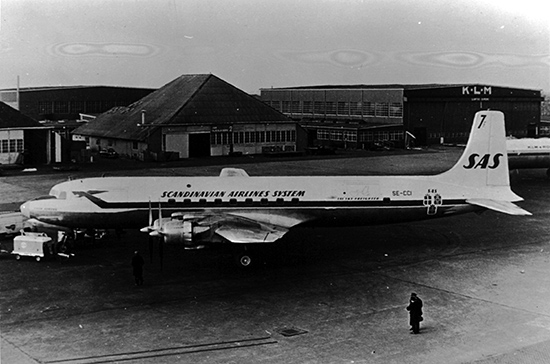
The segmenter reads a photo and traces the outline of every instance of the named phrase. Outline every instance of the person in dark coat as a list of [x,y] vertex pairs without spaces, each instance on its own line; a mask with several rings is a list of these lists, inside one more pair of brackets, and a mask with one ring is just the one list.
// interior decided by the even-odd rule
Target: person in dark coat
[[418,334],[420,329],[420,322],[423,321],[422,315],[423,315],[422,309],[423,305],[422,300],[418,297],[416,293],[411,293],[409,304],[406,308],[409,312],[411,329],[414,334]]
[[135,282],[136,286],[139,286],[143,284],[143,269],[144,261],[138,251],[135,251],[132,260],[133,274],[135,278]]

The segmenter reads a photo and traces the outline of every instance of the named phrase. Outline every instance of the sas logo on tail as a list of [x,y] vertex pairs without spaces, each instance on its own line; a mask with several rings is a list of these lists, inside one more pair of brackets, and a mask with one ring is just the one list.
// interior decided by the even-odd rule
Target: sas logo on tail
[[478,154],[471,154],[468,158],[468,164],[463,166],[466,169],[478,169],[476,168],[484,169],[488,168],[493,169],[497,168],[500,164],[500,159],[504,154],[498,153],[491,158],[491,154],[486,154],[482,156]]

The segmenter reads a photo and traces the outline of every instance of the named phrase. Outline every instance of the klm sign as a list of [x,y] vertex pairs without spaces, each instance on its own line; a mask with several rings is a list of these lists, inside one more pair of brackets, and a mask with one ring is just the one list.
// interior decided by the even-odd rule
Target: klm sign
[[491,95],[492,93],[492,87],[490,86],[463,86],[462,89],[462,95],[473,95],[477,96],[486,95]]

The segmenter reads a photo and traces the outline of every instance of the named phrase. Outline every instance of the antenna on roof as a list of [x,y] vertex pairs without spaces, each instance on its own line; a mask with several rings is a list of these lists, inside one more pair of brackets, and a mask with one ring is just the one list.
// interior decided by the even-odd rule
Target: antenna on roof
[[141,121],[142,125],[145,125],[145,118],[146,110],[142,109],[141,112]]

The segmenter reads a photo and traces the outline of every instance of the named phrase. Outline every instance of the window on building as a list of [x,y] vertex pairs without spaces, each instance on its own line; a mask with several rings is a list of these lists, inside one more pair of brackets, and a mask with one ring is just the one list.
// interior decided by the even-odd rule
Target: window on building
[[53,113],[53,103],[48,101],[42,101],[38,103],[39,114],[49,114]]
[[83,101],[70,101],[69,104],[70,112],[73,113],[84,113],[85,111],[85,102]]
[[357,141],[357,132],[355,131],[344,131],[343,133],[343,137],[344,141],[355,142]]
[[281,111],[282,110],[281,105],[281,101],[271,101],[271,106],[275,109],[279,111]]
[[313,103],[310,101],[304,101],[303,104],[303,111],[301,111],[305,114],[309,114],[313,113]]
[[103,111],[102,108],[102,102],[100,101],[87,101],[86,104],[86,112],[89,113],[100,113]]
[[244,132],[244,143],[248,143],[252,142],[250,140],[250,132],[246,131],[248,132]]
[[330,132],[327,130],[322,129],[318,129],[317,132],[317,139],[320,140],[329,140],[330,136]]
[[358,116],[362,115],[362,103],[360,102],[350,102],[350,115],[354,115]]
[[386,131],[378,131],[374,132],[374,140],[379,141],[385,141],[389,140],[389,133]]
[[390,131],[389,133],[389,137],[391,141],[396,141],[403,140],[403,132],[401,131]]
[[244,132],[234,132],[233,135],[233,139],[235,144],[243,144],[244,142]]
[[401,103],[390,103],[389,108],[389,116],[392,117],[397,117],[399,118],[403,116],[403,104]]
[[290,101],[283,101],[282,104],[282,112],[285,113],[290,113]]
[[[132,149],[134,150],[138,150],[138,143],[137,141],[133,141],[132,144]],[[162,136],[165,137],[165,135]]]
[[325,114],[325,103],[322,101],[315,101],[314,104],[314,114]]
[[300,101],[291,101],[291,113],[301,113],[302,111],[300,105]]
[[349,103],[347,102],[337,102],[337,114],[340,115],[349,115]]
[[389,107],[388,103],[384,102],[380,102],[382,103],[377,103],[375,104],[376,108],[376,116],[379,117],[388,117],[389,113]]
[[375,110],[374,103],[370,102],[364,102],[363,105],[363,115],[366,116],[375,116]]
[[65,114],[69,113],[69,103],[66,101],[55,101],[54,104],[54,113],[59,114]]
[[326,114],[335,115],[336,115],[336,106],[334,102],[331,102],[327,101],[325,105],[326,110]]
[[330,140],[340,141],[343,140],[343,132],[338,130],[332,130],[330,133]]

